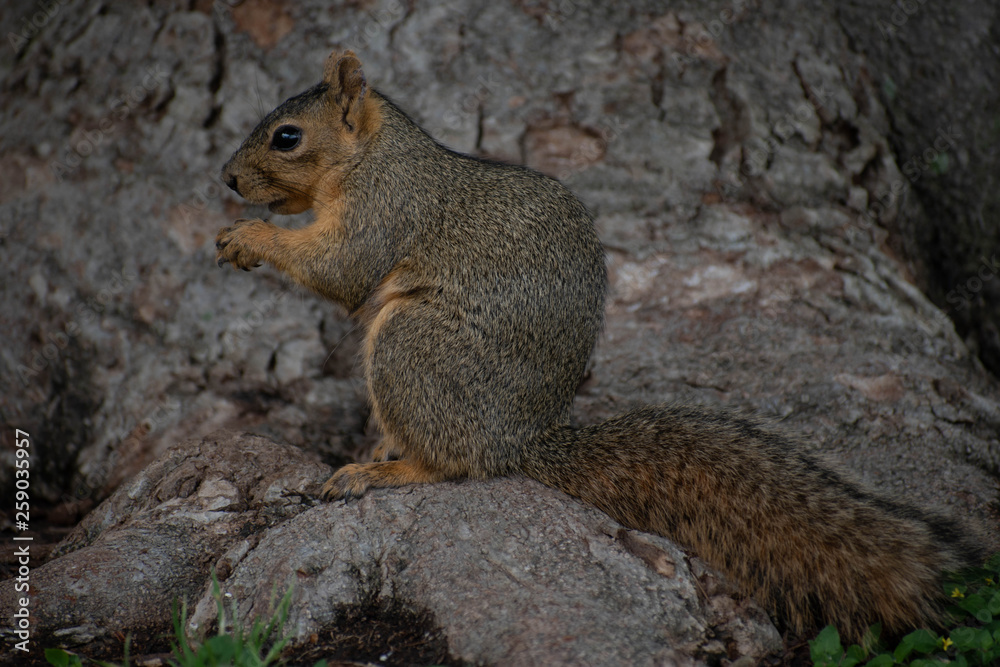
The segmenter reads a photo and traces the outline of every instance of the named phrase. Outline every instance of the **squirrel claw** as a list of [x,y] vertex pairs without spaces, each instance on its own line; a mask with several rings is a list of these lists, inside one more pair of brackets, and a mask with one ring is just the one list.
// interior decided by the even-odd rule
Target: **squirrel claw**
[[261,231],[269,225],[266,221],[254,219],[238,219],[233,225],[221,228],[217,235],[215,244],[217,251],[217,263],[220,268],[228,263],[237,268],[247,271],[262,265],[262,242],[260,238]]

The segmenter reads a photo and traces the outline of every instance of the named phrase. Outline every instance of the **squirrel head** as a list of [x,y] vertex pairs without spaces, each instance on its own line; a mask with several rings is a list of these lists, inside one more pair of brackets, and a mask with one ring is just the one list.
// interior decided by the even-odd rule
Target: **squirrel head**
[[338,198],[340,182],[344,174],[360,161],[365,147],[379,125],[379,103],[370,93],[359,58],[349,49],[341,54],[335,51],[327,58],[323,81],[312,88],[287,100],[267,115],[222,168],[222,178],[227,185],[251,203],[267,205],[272,212],[290,214],[306,211],[319,202],[330,202]]

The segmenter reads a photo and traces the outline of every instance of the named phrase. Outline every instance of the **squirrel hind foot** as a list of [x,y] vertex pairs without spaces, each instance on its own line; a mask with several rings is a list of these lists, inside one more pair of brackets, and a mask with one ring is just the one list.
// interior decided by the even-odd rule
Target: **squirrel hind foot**
[[398,487],[414,484],[439,482],[445,480],[445,475],[411,459],[349,464],[337,470],[323,486],[320,494],[325,500],[352,499],[362,497],[369,489]]

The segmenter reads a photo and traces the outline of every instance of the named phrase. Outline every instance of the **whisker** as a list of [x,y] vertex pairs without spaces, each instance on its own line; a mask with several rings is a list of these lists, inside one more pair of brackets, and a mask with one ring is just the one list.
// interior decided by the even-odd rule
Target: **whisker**
[[258,124],[266,115],[260,92],[259,78],[257,69],[255,67],[254,72],[254,90],[257,100]]

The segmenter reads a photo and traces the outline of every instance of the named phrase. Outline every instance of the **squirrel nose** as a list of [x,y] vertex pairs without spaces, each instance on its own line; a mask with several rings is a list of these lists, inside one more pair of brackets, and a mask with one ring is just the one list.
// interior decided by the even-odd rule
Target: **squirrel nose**
[[233,160],[231,158],[223,167],[221,171],[221,177],[224,183],[231,189],[239,195],[238,185],[237,170],[231,168]]
[[236,175],[227,168],[222,170],[222,182],[229,186],[229,189],[238,194],[240,193],[238,181],[236,179]]

